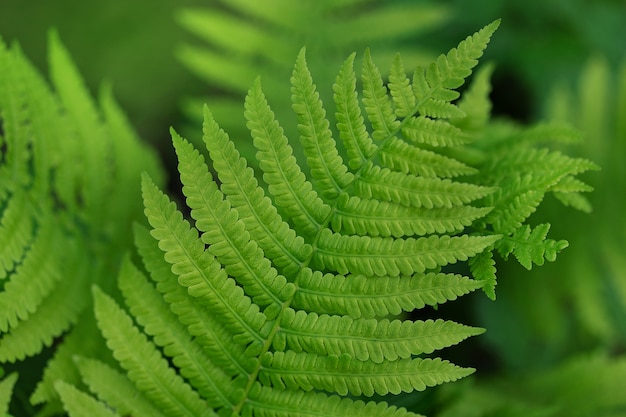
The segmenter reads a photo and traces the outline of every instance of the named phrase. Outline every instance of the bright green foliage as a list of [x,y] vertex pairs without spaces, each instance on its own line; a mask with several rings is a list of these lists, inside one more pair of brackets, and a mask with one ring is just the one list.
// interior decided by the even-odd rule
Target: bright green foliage
[[94,416],[95,417],[113,417],[120,416],[104,406],[104,404],[77,389],[73,386],[62,381],[59,381],[54,385],[63,402],[65,409],[70,417]]
[[8,376],[4,377],[0,380],[0,415],[8,415],[9,404],[12,397],[13,388],[17,380],[18,376],[16,373],[13,373]]
[[50,70],[54,93],[16,46],[9,49],[0,42],[0,362],[15,362],[37,354],[65,333],[65,341],[58,349],[35,396],[35,401],[47,401],[56,395],[51,380],[68,376],[77,341],[83,352],[93,354],[99,351],[93,321],[89,321],[89,288],[93,282],[112,290],[111,279],[116,273],[121,255],[130,245],[127,231],[132,221],[140,216],[141,202],[137,197],[140,171],[150,171],[160,183],[160,173],[155,156],[139,142],[114,101],[109,89],[104,88],[99,109],[89,96],[67,53],[54,33],[50,38]]
[[[512,251],[524,263],[552,259],[560,247],[552,247],[542,231],[526,234],[528,211],[516,205],[517,182],[497,182],[506,166],[495,166],[499,154],[487,145],[476,168],[450,155],[474,152],[462,147],[476,139],[474,132],[454,126],[465,111],[453,102],[500,22],[496,21],[469,37],[428,67],[417,69],[409,82],[399,57],[395,58],[387,88],[368,51],[364,55],[361,73],[362,89],[357,89],[353,54],[344,62],[333,86],[338,135],[346,150],[347,162],[340,151],[302,50],[296,60],[291,79],[291,96],[306,165],[300,164],[257,79],[245,99],[245,115],[256,149],[260,175],[256,175],[206,107],[202,133],[213,170],[195,147],[172,130],[189,220],[146,174],[141,185],[150,232],[137,225],[135,235],[141,267],[126,257],[118,280],[127,310],[98,287],[94,287],[95,315],[99,327],[122,373],[97,360],[78,359],[77,366],[88,388],[110,408],[124,414],[178,416],[302,416],[325,415],[416,416],[413,412],[370,399],[375,395],[410,393],[462,378],[474,372],[435,356],[442,350],[484,330],[444,320],[412,320],[404,313],[453,300],[485,285],[496,285],[491,253],[504,238],[514,242]],[[588,168],[590,164],[555,154],[555,169],[573,176]],[[479,280],[449,271],[478,256],[482,257],[472,264]],[[515,147],[510,164],[534,151],[528,140]],[[528,182],[528,189],[544,193],[559,179]],[[522,176],[557,175],[531,164]],[[425,160],[432,160],[430,175],[419,175]],[[68,407],[88,400],[72,395]],[[407,154],[424,156],[416,161],[407,160]],[[118,385],[125,394],[113,392],[110,385]]]

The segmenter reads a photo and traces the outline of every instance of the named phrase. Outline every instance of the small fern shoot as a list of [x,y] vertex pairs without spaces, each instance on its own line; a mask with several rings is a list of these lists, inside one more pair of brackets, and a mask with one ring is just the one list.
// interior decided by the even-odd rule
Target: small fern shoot
[[[479,184],[460,180],[470,174],[477,177],[480,170],[446,154],[462,148],[475,138],[450,122],[466,114],[454,101],[498,26],[497,20],[471,36],[427,68],[418,68],[409,80],[398,55],[386,84],[368,52],[363,57],[361,90],[357,90],[353,53],[344,62],[333,86],[338,135],[348,156],[345,161],[306,63],[305,50],[297,56],[291,79],[291,94],[306,165],[299,164],[289,141],[272,110],[257,78],[245,99],[245,114],[262,174],[261,181],[208,109],[204,111],[203,137],[211,163],[190,143],[172,130],[186,205],[192,214],[189,221],[147,174],[142,182],[145,213],[152,229],[134,228],[141,266],[126,257],[118,280],[127,310],[98,287],[93,288],[96,321],[122,372],[93,359],[79,358],[77,367],[90,391],[119,415],[218,416],[416,416],[411,411],[371,399],[374,395],[409,393],[462,378],[474,372],[437,356],[439,351],[484,331],[445,319],[412,320],[404,313],[450,301],[482,287],[486,283],[452,271],[450,266],[490,252],[505,235],[483,225],[494,209],[480,203],[501,192],[501,184]],[[61,386],[76,408],[86,399]],[[115,380],[130,395],[118,395],[110,389]],[[503,199],[501,213],[507,213],[513,203]]]

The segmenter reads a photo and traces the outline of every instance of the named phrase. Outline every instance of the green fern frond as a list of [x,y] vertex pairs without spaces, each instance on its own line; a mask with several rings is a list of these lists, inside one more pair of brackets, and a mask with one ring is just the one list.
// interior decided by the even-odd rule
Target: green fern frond
[[[410,81],[397,57],[387,87],[369,52],[365,52],[361,90],[357,90],[352,54],[342,65],[334,87],[338,130],[348,155],[345,163],[303,53],[298,55],[291,79],[292,96],[306,167],[300,164],[257,79],[245,99],[245,112],[262,176],[257,176],[211,113],[205,108],[204,138],[211,166],[194,146],[172,130],[185,204],[190,211],[190,221],[146,174],[141,185],[150,232],[136,226],[135,237],[143,271],[126,258],[118,281],[128,312],[100,290],[94,290],[96,316],[105,339],[127,376],[123,386],[133,385],[138,395],[166,415],[265,415],[269,416],[362,414],[367,415],[414,415],[405,410],[370,400],[367,404],[348,397],[409,393],[462,378],[474,372],[437,357],[439,351],[480,333],[484,330],[441,319],[413,320],[403,313],[447,302],[484,286],[491,293],[496,280],[491,255],[505,237],[493,225],[514,221],[494,216],[490,203],[508,184],[493,184],[481,177],[482,171],[447,154],[475,139],[447,120],[460,117],[461,111],[452,105],[456,90],[470,74],[498,23],[493,22]],[[400,169],[398,159],[399,141],[414,154],[435,155],[430,175],[423,176],[413,168]],[[93,382],[95,374],[85,375],[89,386],[108,406],[131,410],[107,389]],[[418,119],[432,127],[427,145],[413,139]],[[539,232],[519,236],[518,255],[523,258],[522,245],[544,244]],[[468,261],[476,279],[450,273],[451,264]],[[501,197],[500,216],[516,209],[514,202]],[[113,381],[123,376],[90,361]],[[537,247],[529,251],[532,260],[539,263]],[[450,131],[463,140],[457,141],[446,137]],[[554,257],[546,247],[541,259]],[[523,231],[525,218],[518,220]]]
[[445,146],[458,146],[466,143],[470,140],[463,135],[462,131],[454,126],[444,121],[434,120],[424,116],[420,116],[409,121],[403,128],[403,135],[415,143],[429,145],[434,147]]
[[225,399],[219,398],[220,392],[220,387],[229,382],[228,378],[220,373],[212,372],[213,368],[209,355],[199,345],[192,342],[192,338],[178,320],[175,314],[169,310],[169,306],[157,291],[135,267],[129,260],[122,264],[120,275],[120,287],[127,304],[131,306],[130,311],[144,330],[173,362],[180,368],[180,372],[209,404],[213,405],[223,403]]
[[[447,55],[440,55],[437,60],[426,68],[418,67],[414,73],[413,82],[413,88],[418,104],[418,109],[421,114],[428,115],[430,111],[439,107],[440,101],[449,102],[458,98],[460,94],[455,89],[464,84],[464,79],[470,75],[474,66],[476,66],[493,33],[501,22],[497,20],[461,42],[457,48],[453,48]],[[461,111],[457,111],[457,118]]]
[[491,85],[490,81],[494,68],[494,64],[486,64],[477,69],[473,77],[473,81],[458,102],[458,107],[466,116],[451,120],[458,127],[469,133],[477,131],[485,128],[491,116],[492,105],[488,95],[491,93]]
[[217,186],[207,188],[206,184],[215,184],[209,178],[209,171],[200,154],[188,143],[175,136],[174,142],[179,160],[179,169],[183,185],[183,191],[187,198],[187,202],[192,210],[191,215],[195,219],[197,229],[202,232],[201,241],[209,246],[209,250],[224,267],[225,271],[231,276],[238,276],[240,282],[256,304],[262,307],[271,306],[277,309],[295,290],[271,265],[270,261],[265,258],[263,252],[254,241],[250,240],[250,235],[245,229],[245,224],[237,218],[237,212],[232,210],[230,205]]
[[349,415],[356,415],[372,417],[424,417],[399,407],[391,406],[384,402],[367,402],[334,396],[328,396],[322,393],[306,392],[299,390],[278,390],[263,386],[255,383],[251,390],[251,398],[242,408],[241,414],[245,415],[252,412],[260,416],[275,417],[290,416],[295,414],[306,417],[312,417],[320,415],[332,417],[339,417]]

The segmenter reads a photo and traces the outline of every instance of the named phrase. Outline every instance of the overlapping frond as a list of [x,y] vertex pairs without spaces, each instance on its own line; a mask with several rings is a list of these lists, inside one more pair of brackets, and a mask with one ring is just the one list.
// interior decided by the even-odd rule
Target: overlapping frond
[[[454,124],[466,114],[452,102],[500,22],[493,22],[410,79],[399,56],[394,61],[387,84],[367,51],[361,71],[362,89],[357,88],[353,54],[345,61],[333,86],[337,124],[334,132],[301,50],[291,77],[291,89],[305,167],[299,162],[257,79],[249,90],[245,103],[245,117],[257,152],[258,176],[239,153],[210,110],[205,109],[204,138],[211,167],[201,152],[172,130],[172,134],[189,220],[146,174],[142,183],[145,213],[152,230],[136,227],[135,239],[144,270],[126,259],[118,281],[127,309],[95,289],[97,319],[105,339],[127,377],[96,362],[80,362],[79,368],[96,396],[113,408],[140,415],[95,379],[97,367],[109,381],[116,381],[165,415],[246,416],[346,415],[409,416],[409,411],[372,400],[366,403],[348,397],[408,393],[462,378],[474,372],[437,357],[439,351],[484,331],[444,319],[413,320],[403,313],[453,300],[485,285],[496,285],[491,253],[513,241],[520,241],[510,252],[524,263],[554,256],[561,246],[545,247],[541,227],[529,233],[511,234],[512,229],[526,231],[525,217],[517,214],[532,199],[514,198],[516,181],[497,183],[480,169],[457,158],[476,137]],[[587,168],[558,157],[564,177],[528,183],[528,192],[557,185]],[[476,279],[449,271],[467,261]],[[431,163],[423,169],[407,159],[414,155]],[[527,170],[538,178],[546,174],[536,164]],[[339,140],[345,145],[347,159],[339,149]]]
[[[82,313],[89,304],[90,283],[101,281],[110,289],[111,283],[105,281],[116,272],[121,253],[133,242],[126,235],[128,226],[141,215],[141,198],[134,197],[139,189],[137,177],[143,169],[153,173],[158,182],[161,177],[154,154],[144,148],[126,122],[109,92],[105,92],[99,107],[90,97],[75,67],[56,34],[52,33],[49,38],[51,87],[16,46],[8,48],[0,40],[0,174],[0,363],[15,362],[36,355],[56,341],[58,352],[66,351],[50,361],[34,402],[47,401],[57,396],[52,379],[72,377],[71,357],[76,351],[59,338],[65,333],[80,328],[79,333],[89,326],[75,324],[88,321]],[[94,344],[85,344],[83,354],[95,354]],[[49,376],[54,369],[62,369],[61,375]],[[60,357],[71,358],[58,367]],[[83,333],[76,338],[90,338],[89,333]]]
[[[526,268],[530,269],[533,264],[542,265],[545,260],[553,261],[561,250],[568,246],[567,242],[562,240],[558,241],[547,238],[549,224],[538,225],[533,229],[526,222],[549,193],[567,204],[585,211],[590,211],[590,205],[581,193],[591,191],[591,187],[577,177],[588,171],[598,169],[597,165],[587,159],[571,157],[542,145],[536,146],[539,141],[548,144],[555,141],[573,140],[579,134],[572,129],[560,126],[544,124],[524,131],[515,126],[501,125],[486,136],[490,138],[476,145],[488,149],[488,153],[481,153],[482,168],[477,176],[478,183],[498,185],[497,191],[484,197],[484,203],[493,207],[492,211],[475,223],[478,230],[490,230],[504,236],[493,248],[505,259],[511,254]],[[493,274],[485,272],[485,277],[492,276],[486,281],[493,281]]]
[[[334,1],[305,0],[297,2],[287,2],[283,0],[268,0],[261,5],[249,0],[221,1],[211,6],[181,9],[176,17],[181,26],[200,40],[200,44],[186,44],[177,51],[179,58],[187,68],[210,86],[214,86],[225,93],[211,97],[211,110],[225,129],[234,135],[244,133],[244,120],[240,118],[240,102],[253,80],[260,74],[264,81],[265,92],[270,99],[280,120],[290,115],[289,84],[283,83],[289,76],[294,57],[305,44],[310,63],[319,85],[326,87],[330,85],[343,59],[353,51],[370,47],[377,58],[384,62],[390,61],[398,50],[410,67],[428,62],[435,56],[423,48],[412,48],[404,41],[409,37],[416,38],[445,22],[451,14],[446,6],[431,4],[414,4],[396,0],[382,3],[374,3],[368,0]],[[201,101],[190,99],[187,108],[197,119],[201,119]],[[329,90],[321,93],[322,100],[330,100]],[[247,156],[252,156],[244,147],[241,152]],[[289,126],[289,134],[298,132]]]

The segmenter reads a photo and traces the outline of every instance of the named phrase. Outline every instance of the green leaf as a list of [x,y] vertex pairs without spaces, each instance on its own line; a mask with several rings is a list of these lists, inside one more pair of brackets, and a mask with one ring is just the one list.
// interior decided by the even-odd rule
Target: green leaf
[[306,65],[305,52],[303,48],[297,58],[291,79],[293,108],[298,118],[298,129],[300,133],[300,139],[312,177],[316,182],[315,187],[323,199],[330,200],[335,199],[346,186],[353,181],[353,175],[349,173],[340,156],[330,130],[330,124],[326,118],[324,109],[318,93],[315,88],[312,77]]
[[544,263],[545,260],[554,261],[558,253],[569,245],[567,241],[563,240],[558,241],[550,239],[545,239],[550,228],[550,224],[541,224],[532,229],[528,224],[518,229],[511,237],[505,236],[495,245],[505,259],[511,252],[515,256],[522,266],[529,270],[532,268],[533,263],[540,266]]
[[65,409],[68,413],[70,417],[85,417],[89,416],[100,417],[119,417],[119,415],[106,407],[104,404],[99,402],[89,395],[79,390],[73,386],[62,381],[58,381],[55,386],[61,397]]
[[167,362],[156,348],[133,324],[131,319],[111,298],[95,287],[94,292],[96,318],[109,347],[113,352],[114,356],[126,370],[130,379],[136,384],[137,388],[160,408],[165,414],[175,416],[194,416],[201,415],[207,407],[206,402],[179,376],[169,367]]
[[419,273],[445,265],[452,264],[475,255],[500,238],[500,236],[491,236],[471,237],[467,235],[451,237],[434,235],[429,237],[398,239],[361,236],[344,236],[324,230],[321,235],[314,257],[315,266],[324,271],[333,271],[344,275],[350,273],[371,276],[387,276],[410,275],[414,273]]
[[77,365],[83,380],[92,392],[96,393],[100,400],[114,408],[122,415],[132,415],[138,417],[163,417],[162,413],[150,403],[144,395],[135,388],[131,381],[119,372],[113,369],[107,365],[97,360],[81,358],[76,358]]
[[18,377],[17,373],[13,373],[5,377],[4,375],[0,383],[0,415],[7,415],[8,417],[9,406],[12,396],[13,389],[17,381]]
[[339,276],[332,274],[323,274],[318,271],[305,270],[300,276],[299,286],[292,305],[307,311],[315,311],[319,313],[347,315],[356,318],[363,317],[367,318],[388,316],[423,308],[427,305],[436,306],[466,294],[482,286],[481,282],[457,275],[439,273],[417,274],[410,276],[388,277],[378,277],[374,280],[362,275]]
[[474,372],[472,368],[462,368],[440,359],[407,359],[379,364],[355,361],[348,355],[326,357],[288,351],[269,354],[263,358],[263,369],[260,375],[261,381],[289,389],[314,390],[324,390],[341,394],[362,395],[370,397],[374,395],[399,394],[403,392],[423,391],[427,388],[462,378]]

